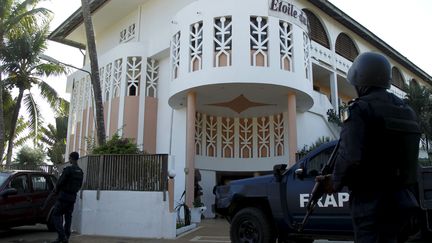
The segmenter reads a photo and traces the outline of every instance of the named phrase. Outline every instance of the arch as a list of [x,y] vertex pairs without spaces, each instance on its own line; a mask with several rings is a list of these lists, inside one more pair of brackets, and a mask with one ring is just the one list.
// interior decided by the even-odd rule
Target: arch
[[303,9],[303,11],[307,16],[309,24],[309,29],[311,37],[311,39],[325,47],[329,49],[330,49],[330,42],[325,28],[321,21],[318,18],[314,13],[307,9]]
[[348,35],[344,33],[340,33],[337,38],[336,41],[335,49],[336,53],[342,56],[351,61],[355,61],[353,60],[358,56],[359,52],[354,42]]
[[394,66],[392,69],[392,84],[400,89],[403,89],[404,87],[404,79],[402,74],[398,68]]

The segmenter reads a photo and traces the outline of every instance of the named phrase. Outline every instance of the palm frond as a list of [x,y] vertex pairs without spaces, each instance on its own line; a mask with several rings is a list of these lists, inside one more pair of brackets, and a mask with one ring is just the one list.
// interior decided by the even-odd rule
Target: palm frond
[[40,110],[39,106],[36,103],[31,93],[29,93],[25,95],[24,100],[24,104],[26,109],[29,114],[29,127],[32,132],[35,136],[37,136],[41,127],[43,122],[43,118],[41,117]]
[[41,63],[36,66],[35,67],[36,75],[40,76],[44,76],[59,75],[67,74],[67,69],[65,66],[57,64],[49,63]]
[[59,99],[57,91],[45,82],[44,81],[40,81],[38,85],[40,90],[41,95],[47,100],[50,105],[52,109],[56,110],[58,107],[59,103]]

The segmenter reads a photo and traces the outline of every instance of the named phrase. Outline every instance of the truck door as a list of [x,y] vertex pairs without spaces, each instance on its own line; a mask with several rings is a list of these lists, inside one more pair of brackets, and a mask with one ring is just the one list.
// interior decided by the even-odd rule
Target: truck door
[[[303,170],[302,176],[294,175],[292,181],[287,183],[288,208],[295,222],[301,223],[306,213],[306,207],[313,187],[315,183],[315,178],[327,162],[335,146],[331,146],[314,153],[309,157],[301,161],[297,166]],[[352,230],[352,226],[349,208],[349,195],[347,191],[328,195],[326,194],[321,198],[318,204],[304,228],[305,230],[322,231],[331,231],[335,230],[339,231]]]

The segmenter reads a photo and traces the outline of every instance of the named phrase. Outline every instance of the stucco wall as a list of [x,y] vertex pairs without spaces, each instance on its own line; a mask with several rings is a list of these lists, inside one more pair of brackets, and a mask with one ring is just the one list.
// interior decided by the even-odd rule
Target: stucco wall
[[98,235],[122,237],[151,238],[161,238],[172,239],[176,237],[176,213],[169,213],[168,202],[168,198],[164,202],[162,192],[146,192],[124,191],[100,191],[100,200],[97,200],[97,191],[83,191],[82,198],[78,197],[75,207],[73,219],[73,229],[84,235]]

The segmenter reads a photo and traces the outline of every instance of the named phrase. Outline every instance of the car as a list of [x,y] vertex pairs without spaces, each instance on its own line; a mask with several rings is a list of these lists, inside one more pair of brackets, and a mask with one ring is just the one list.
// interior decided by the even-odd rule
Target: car
[[54,192],[54,190],[57,180],[56,176],[40,171],[18,170],[12,170],[8,171],[0,171],[0,228],[5,229],[13,227],[28,225],[33,225],[39,223],[47,225],[48,230],[54,231],[54,226],[51,219],[51,214],[57,198]]

